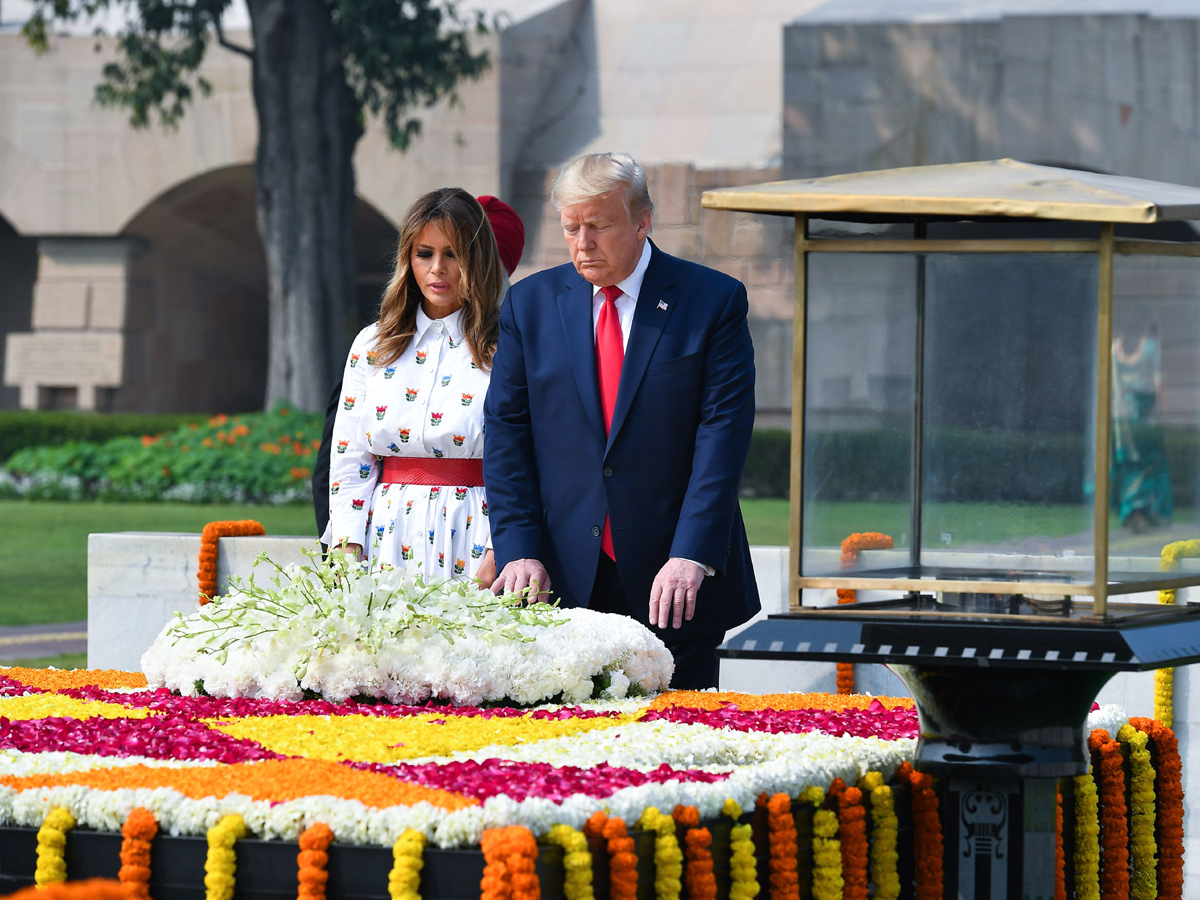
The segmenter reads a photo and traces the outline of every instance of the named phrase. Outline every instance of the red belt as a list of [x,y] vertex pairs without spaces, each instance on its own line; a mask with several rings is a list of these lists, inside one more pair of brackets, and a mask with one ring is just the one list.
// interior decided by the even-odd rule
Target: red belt
[[381,483],[460,486],[484,486],[483,465],[481,458],[437,458],[385,456],[383,460]]

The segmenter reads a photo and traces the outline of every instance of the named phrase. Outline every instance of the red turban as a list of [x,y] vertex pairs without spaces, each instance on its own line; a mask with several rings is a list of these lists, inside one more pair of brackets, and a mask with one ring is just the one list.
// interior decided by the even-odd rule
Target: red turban
[[520,261],[524,246],[525,232],[522,220],[513,208],[503,201],[493,196],[485,195],[477,197],[486,214],[494,232],[501,260],[510,277]]

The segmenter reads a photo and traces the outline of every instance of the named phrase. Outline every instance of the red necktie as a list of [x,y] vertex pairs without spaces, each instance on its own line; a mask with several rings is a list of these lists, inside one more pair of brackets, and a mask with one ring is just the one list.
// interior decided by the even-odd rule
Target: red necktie
[[[605,298],[599,314],[596,330],[596,349],[600,394],[607,436],[610,431],[624,356],[623,334],[615,301],[623,292],[615,285],[601,288]],[[610,558],[615,559],[609,520],[606,515],[602,536],[602,549]]]

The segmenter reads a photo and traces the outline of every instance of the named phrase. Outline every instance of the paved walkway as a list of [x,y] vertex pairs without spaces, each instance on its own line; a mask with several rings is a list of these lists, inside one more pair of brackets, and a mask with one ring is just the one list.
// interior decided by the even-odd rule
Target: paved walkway
[[20,626],[0,626],[0,664],[22,659],[42,658],[61,654],[87,652],[87,624],[85,620],[77,622]]

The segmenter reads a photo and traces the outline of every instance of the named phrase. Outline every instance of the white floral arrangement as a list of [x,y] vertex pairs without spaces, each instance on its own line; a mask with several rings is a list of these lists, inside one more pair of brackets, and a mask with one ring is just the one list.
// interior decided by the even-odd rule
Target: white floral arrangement
[[317,696],[336,703],[359,696],[408,705],[442,700],[460,706],[500,703],[527,705],[548,702],[578,703],[596,696],[614,700],[666,690],[675,665],[666,645],[640,623],[628,617],[527,602],[523,592],[498,596],[470,581],[426,581],[421,575],[389,567],[366,569],[347,555],[333,551],[326,562],[280,567],[262,555],[255,561],[275,567],[271,588],[235,578],[227,594],[168,624],[140,660],[151,688],[164,687],[182,694],[293,700]]

